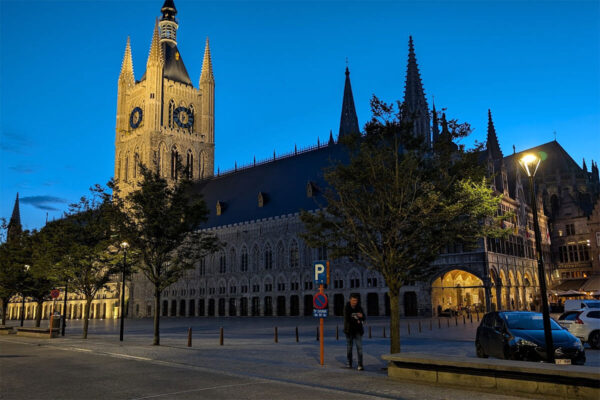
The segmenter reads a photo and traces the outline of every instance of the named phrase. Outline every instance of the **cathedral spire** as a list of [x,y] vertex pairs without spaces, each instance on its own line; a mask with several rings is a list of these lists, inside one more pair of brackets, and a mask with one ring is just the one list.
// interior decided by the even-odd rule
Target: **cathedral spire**
[[360,133],[359,125],[357,117],[349,75],[351,75],[347,66],[344,74],[346,75],[344,88],[342,110],[341,114],[338,138],[340,138],[347,134],[356,133]]
[[503,155],[501,150],[499,144],[494,125],[492,118],[491,110],[488,109],[488,118],[487,141],[487,148],[489,155],[495,160],[502,159]]
[[429,146],[431,142],[430,131],[430,125],[429,112],[427,103],[414,50],[412,36],[409,36],[409,51],[403,107],[403,118],[413,123],[413,133],[417,136],[423,136]]
[[209,39],[207,36],[204,55],[202,67],[201,71],[200,82],[205,82],[214,81],[214,78],[210,50]]
[[130,38],[128,36],[127,40],[126,47],[122,63],[122,66],[119,78],[119,81],[121,81],[132,86],[135,82],[132,57],[130,42]]
[[433,142],[437,142],[439,139],[440,133],[439,129],[439,125],[436,108],[435,107],[435,103],[433,100],[432,119],[432,136]]
[[588,172],[587,167],[585,160],[585,158],[583,158],[582,169],[585,171],[583,172]]
[[17,239],[22,232],[22,228],[20,214],[19,199],[19,195],[17,192],[15,203],[13,209],[12,215],[8,225],[7,232],[7,241],[11,241]]
[[164,62],[163,57],[162,46],[160,45],[159,36],[158,19],[155,24],[149,55],[147,62],[147,68],[148,68],[154,65],[160,65]]

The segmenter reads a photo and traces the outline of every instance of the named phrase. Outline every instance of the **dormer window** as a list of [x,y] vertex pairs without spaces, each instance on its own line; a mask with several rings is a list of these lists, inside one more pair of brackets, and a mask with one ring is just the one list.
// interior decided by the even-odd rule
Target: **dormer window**
[[221,201],[217,201],[216,206],[216,212],[217,216],[219,216],[224,212],[225,208],[225,203]]
[[258,195],[258,207],[262,207],[261,208],[266,204],[267,198],[266,194],[262,192],[259,192]]
[[315,184],[311,181],[310,180],[307,184],[306,189],[306,194],[308,198],[313,197],[316,195],[317,189]]

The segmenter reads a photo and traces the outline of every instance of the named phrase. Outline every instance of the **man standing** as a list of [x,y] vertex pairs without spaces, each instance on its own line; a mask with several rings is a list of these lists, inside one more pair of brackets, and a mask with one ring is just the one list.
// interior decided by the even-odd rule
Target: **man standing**
[[348,303],[346,303],[344,310],[344,332],[346,336],[347,346],[347,367],[352,369],[352,359],[353,345],[355,342],[357,348],[358,370],[363,371],[362,336],[364,332],[363,324],[365,320],[364,312],[359,304],[359,295],[354,293],[350,295],[350,299]]

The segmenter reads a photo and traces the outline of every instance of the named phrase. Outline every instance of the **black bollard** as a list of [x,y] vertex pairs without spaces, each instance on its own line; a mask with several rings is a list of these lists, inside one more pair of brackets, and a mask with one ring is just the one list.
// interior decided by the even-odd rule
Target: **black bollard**
[[219,342],[222,347],[224,343],[224,330],[222,326],[220,329],[220,338]]
[[295,332],[295,336],[296,342],[299,342],[299,335],[298,328],[296,325]]
[[192,345],[192,329],[190,326],[188,329],[188,336],[187,347],[191,347]]

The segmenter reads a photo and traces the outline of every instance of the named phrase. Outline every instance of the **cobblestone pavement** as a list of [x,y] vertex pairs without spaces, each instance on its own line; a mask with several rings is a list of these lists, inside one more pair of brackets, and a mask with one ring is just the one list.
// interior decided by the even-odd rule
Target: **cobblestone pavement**
[[[152,346],[152,320],[126,320],[125,341],[121,344],[118,339],[118,321],[92,321],[88,340],[80,339],[81,321],[70,321],[66,337],[52,341],[11,336],[0,338],[0,347],[4,343],[40,344],[44,347],[69,352],[85,352],[99,356],[156,365],[162,368],[191,368],[195,371],[224,375],[240,379],[265,380],[289,387],[289,397],[281,392],[272,398],[301,398],[293,395],[300,388],[339,391],[361,396],[371,395],[384,398],[421,399],[462,399],[469,397],[496,399],[514,398],[497,393],[471,392],[464,390],[393,381],[387,377],[381,355],[389,352],[389,339],[384,337],[384,327],[389,338],[389,322],[386,318],[370,318],[364,340],[364,373],[344,368],[345,356],[345,340],[341,331],[342,321],[338,318],[327,318],[325,334],[325,366],[319,365],[319,347],[316,338],[316,320],[311,318],[278,317],[274,318],[165,318],[161,320],[161,346]],[[475,357],[473,341],[477,322],[448,320],[432,321],[416,319],[402,321],[402,350]],[[590,349],[586,352],[593,365],[598,365],[599,352]],[[192,348],[187,347],[187,330],[192,327]],[[219,330],[222,326],[224,330],[224,346],[219,346]],[[274,342],[274,326],[278,326],[278,343]],[[295,341],[295,327],[299,330],[299,342]],[[246,390],[261,391],[261,386]],[[367,338],[370,326],[373,338]],[[337,327],[339,340],[335,340]]]

